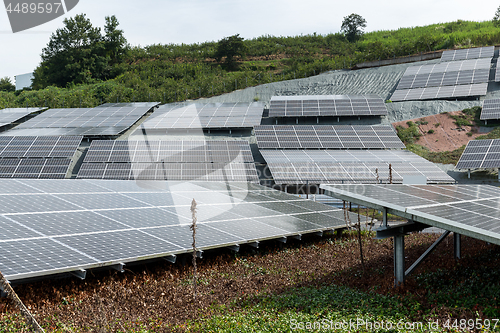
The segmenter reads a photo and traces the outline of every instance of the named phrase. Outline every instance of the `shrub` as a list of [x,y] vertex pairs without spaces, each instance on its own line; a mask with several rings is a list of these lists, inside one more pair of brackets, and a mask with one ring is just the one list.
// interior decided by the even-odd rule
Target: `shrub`
[[430,131],[429,129],[427,133],[429,134],[433,134],[434,132],[433,128],[432,130],[431,128]]

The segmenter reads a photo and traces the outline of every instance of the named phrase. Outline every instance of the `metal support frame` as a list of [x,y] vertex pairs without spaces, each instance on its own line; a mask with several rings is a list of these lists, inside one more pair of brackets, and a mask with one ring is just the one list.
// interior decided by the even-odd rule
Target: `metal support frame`
[[176,263],[177,256],[175,255],[168,255],[170,256],[163,257],[163,259],[173,264]]
[[461,235],[457,233],[454,233],[454,255],[455,259],[461,259]]
[[86,277],[86,270],[82,269],[81,269],[79,270],[78,270],[70,272],[70,274],[82,280],[84,280]]
[[112,265],[109,267],[121,273],[124,273],[125,272],[124,268],[125,264],[124,263],[120,263],[118,264]]
[[300,234],[296,234],[298,235],[292,235],[288,237],[296,240],[301,240],[301,236],[303,235]]
[[237,244],[233,245],[228,246],[228,250],[229,248],[230,250],[235,252],[239,252],[240,246]]
[[278,237],[280,238],[276,238],[276,241],[283,243],[286,243],[287,241],[287,237]]
[[[423,254],[406,270],[405,275],[406,276],[410,275],[421,263],[424,259],[426,259],[429,254],[449,235],[450,231],[445,231]],[[400,282],[405,282],[403,281],[402,281]]]
[[257,241],[249,243],[248,244],[248,245],[254,248],[259,248],[259,242]]
[[405,275],[404,248],[404,235],[394,235],[394,267],[395,285],[397,285],[404,282]]

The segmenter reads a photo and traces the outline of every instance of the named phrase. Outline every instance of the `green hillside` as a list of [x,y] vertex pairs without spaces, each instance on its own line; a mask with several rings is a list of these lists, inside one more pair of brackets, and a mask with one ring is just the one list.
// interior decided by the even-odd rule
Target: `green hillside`
[[25,106],[74,107],[92,107],[104,102],[129,101],[159,101],[165,103],[218,95],[230,91],[260,84],[315,75],[325,71],[346,68],[365,61],[380,60],[445,49],[495,45],[500,43],[500,28],[495,26],[492,21],[479,22],[458,21],[449,23],[437,24],[422,27],[406,28],[390,31],[377,31],[364,34],[362,38],[354,42],[349,42],[341,33],[324,35],[313,34],[290,37],[263,36],[244,41],[244,56],[236,58],[236,66],[228,66],[223,62],[216,61],[215,56],[217,41],[194,44],[181,44],[155,45],[129,48],[119,63],[115,63],[109,72],[113,74],[113,78],[105,81],[90,77],[86,79],[85,84],[70,84],[66,87],[57,87],[51,86],[36,90],[13,93],[0,91],[0,108]]

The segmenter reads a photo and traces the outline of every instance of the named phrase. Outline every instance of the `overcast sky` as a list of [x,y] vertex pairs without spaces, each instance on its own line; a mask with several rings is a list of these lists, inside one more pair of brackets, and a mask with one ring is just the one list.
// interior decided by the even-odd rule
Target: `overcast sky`
[[76,7],[65,15],[45,24],[13,35],[6,11],[0,8],[0,77],[10,76],[14,82],[14,75],[32,72],[39,63],[41,50],[46,46],[52,32],[62,27],[64,18],[71,17],[84,12],[95,26],[104,27],[104,16],[116,15],[130,45],[142,45],[176,43],[194,43],[217,40],[238,33],[246,39],[264,35],[287,36],[316,33],[325,34],[338,32],[344,17],[355,12],[367,20],[367,31],[386,30],[460,20],[479,21],[491,20],[500,2],[495,1],[445,0],[421,0],[417,1],[387,0],[383,1],[369,0],[346,1],[328,0],[255,0],[251,1],[231,0],[144,0],[140,1],[122,0],[80,0]]

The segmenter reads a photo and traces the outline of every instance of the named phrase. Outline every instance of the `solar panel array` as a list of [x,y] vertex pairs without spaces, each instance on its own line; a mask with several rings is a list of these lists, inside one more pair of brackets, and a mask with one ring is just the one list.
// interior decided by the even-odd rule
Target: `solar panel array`
[[248,141],[157,141],[113,141],[93,140],[78,174],[78,178],[105,179],[142,179],[165,180],[235,181],[259,182],[254,161]]
[[500,119],[500,99],[486,99],[485,101],[484,99],[480,118],[481,120],[496,119]]
[[499,57],[496,62],[495,77],[495,82],[500,82],[500,65],[499,67],[500,61],[500,57]]
[[488,84],[486,83],[482,83],[478,84],[450,86],[433,87],[410,89],[395,90],[391,98],[392,101],[400,101],[419,100],[436,99],[445,98],[462,97],[481,96],[486,95]]
[[160,106],[153,114],[150,119],[141,124],[141,128],[150,129],[179,129],[202,128],[243,128],[252,127],[260,124],[264,107],[263,103],[258,102],[252,103],[205,103],[207,104],[195,103],[169,104]]
[[469,141],[456,166],[457,169],[465,169],[488,168],[496,168],[500,167],[500,139],[494,139],[490,140],[473,140]]
[[273,96],[270,102],[269,117],[306,117],[310,116],[314,117],[323,116],[351,116],[374,115],[387,115],[387,109],[383,99],[377,96],[335,95],[318,95],[316,96]]
[[245,183],[199,183],[147,182],[141,183],[132,181],[72,180],[22,180],[2,179],[0,185],[4,190],[0,195],[0,224],[3,231],[0,235],[0,270],[8,280],[12,281],[136,261],[192,252],[192,232],[190,228],[192,221],[190,209],[192,200],[196,199],[198,214],[197,247],[200,251],[341,228],[345,226],[343,211],[326,205],[302,199],[262,186]]
[[110,135],[116,135],[121,133],[130,127],[146,113],[151,108],[147,106],[145,107],[108,107],[86,108],[50,109],[35,117],[21,124],[7,133],[7,135],[83,135],[87,136]]
[[313,183],[317,184],[330,183],[377,183],[377,178],[380,183],[389,183],[389,164],[391,164],[393,183],[403,183],[403,176],[425,176],[428,183],[455,183],[454,179],[449,176],[435,165],[419,156],[408,151],[398,150],[361,150],[357,151],[349,150],[281,150],[277,151],[267,150],[261,150],[262,155],[266,161],[274,180],[278,184],[298,184]]
[[397,88],[398,90],[430,87],[449,86],[470,84],[487,83],[489,79],[489,69],[478,69],[474,70],[434,73],[403,76],[399,82]]
[[0,110],[0,127],[2,127],[10,124],[15,122],[24,117],[32,113],[37,112],[43,111],[45,108],[8,108]]
[[305,148],[344,149],[378,149],[397,148],[404,149],[404,145],[391,125],[377,125],[373,126],[369,125],[261,125],[254,128],[255,133],[259,148],[301,149]]
[[491,65],[491,58],[484,58],[482,59],[476,59],[459,61],[445,62],[434,64],[408,67],[403,76],[400,80],[396,89],[391,98],[392,101],[420,100],[441,98],[464,97],[485,95],[487,90],[487,84],[489,80],[489,73]]
[[494,55],[494,46],[489,46],[487,47],[473,48],[443,51],[441,59],[442,62],[449,61],[454,61],[470,59],[487,58],[492,58]]
[[74,155],[83,137],[18,137],[2,136],[0,139],[0,178],[64,178],[71,163],[71,159]]
[[322,187],[328,195],[353,202],[363,202],[364,206],[377,208],[384,207],[389,208],[394,214],[404,216],[411,216],[412,220],[492,243],[500,245],[500,188],[486,185],[365,185],[361,194],[358,186],[346,185],[326,185]]
[[143,107],[152,108],[160,104],[159,102],[119,102],[115,103],[105,103],[98,106],[99,107]]

